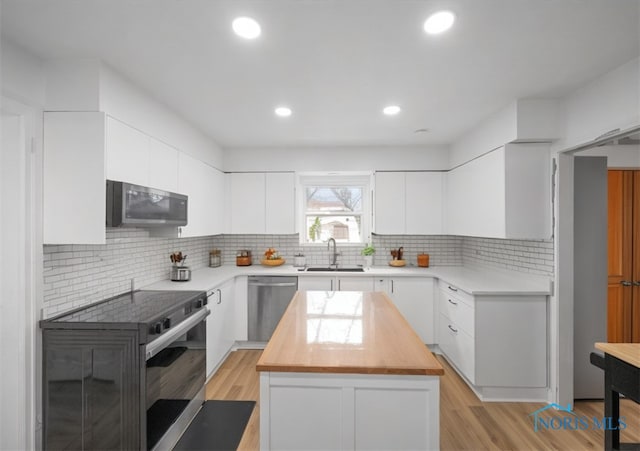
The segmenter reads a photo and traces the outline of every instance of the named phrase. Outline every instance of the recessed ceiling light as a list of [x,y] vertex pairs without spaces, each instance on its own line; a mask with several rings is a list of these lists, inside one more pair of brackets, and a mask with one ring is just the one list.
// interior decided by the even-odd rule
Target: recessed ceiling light
[[453,24],[455,20],[455,17],[453,13],[449,11],[439,11],[429,16],[424,23],[424,31],[429,34],[438,34],[448,30]]
[[389,106],[388,106],[383,109],[383,113],[390,116],[393,115],[397,115],[401,110],[401,108],[399,106],[395,105],[391,105]]
[[287,117],[291,116],[292,112],[292,110],[290,108],[283,106],[279,107],[277,107],[274,111],[277,116],[283,117]]
[[246,39],[254,39],[261,35],[261,27],[257,21],[249,17],[239,17],[233,20],[232,26],[233,30],[237,35]]

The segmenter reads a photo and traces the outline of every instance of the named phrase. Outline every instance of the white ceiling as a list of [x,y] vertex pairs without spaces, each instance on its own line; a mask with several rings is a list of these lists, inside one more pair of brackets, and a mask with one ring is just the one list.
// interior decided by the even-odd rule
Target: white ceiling
[[[72,57],[100,58],[203,130],[224,148],[249,147],[424,145],[446,144],[516,98],[563,96],[602,74],[639,55],[640,0],[134,0],[1,0],[1,33],[43,58]],[[427,36],[421,26],[430,12],[444,8],[452,10],[458,17],[453,29],[440,36]],[[262,23],[262,37],[254,41],[241,40],[230,31],[232,18],[247,14]],[[286,119],[273,116],[274,106],[284,103],[292,107],[293,115]],[[386,117],[381,112],[382,107],[393,102],[404,109],[397,117]],[[428,133],[414,134],[420,128],[430,129]]]

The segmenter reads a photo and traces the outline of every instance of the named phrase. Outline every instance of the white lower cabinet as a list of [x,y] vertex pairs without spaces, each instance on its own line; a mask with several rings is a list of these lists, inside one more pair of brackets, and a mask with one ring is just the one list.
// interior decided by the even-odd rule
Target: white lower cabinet
[[358,276],[354,277],[325,276],[298,276],[298,291],[374,291],[374,279],[371,277]]
[[235,282],[232,280],[220,286],[209,290],[208,291],[208,307],[211,312],[207,319],[206,345],[207,343],[206,372],[209,378],[223,360],[235,342],[234,301],[234,288]]
[[374,291],[383,291],[387,293],[398,309],[421,339],[426,344],[436,344],[434,298],[434,282],[432,278],[416,277],[399,277],[397,278],[375,278]]
[[440,377],[403,375],[260,372],[260,446],[262,450],[428,450],[439,449],[440,439],[439,416],[440,394]]
[[454,286],[441,281],[438,299],[438,342],[440,350],[471,385],[481,400],[543,401],[547,399],[548,374],[547,337],[547,297],[542,295],[471,295]]

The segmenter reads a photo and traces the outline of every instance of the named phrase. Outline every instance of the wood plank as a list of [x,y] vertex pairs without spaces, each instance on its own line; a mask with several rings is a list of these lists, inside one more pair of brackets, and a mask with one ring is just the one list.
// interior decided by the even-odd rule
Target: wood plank
[[640,344],[636,343],[596,343],[595,348],[614,356],[632,365],[640,368]]
[[[494,402],[486,403],[480,401],[465,383],[441,356],[436,356],[446,371],[440,379],[441,402],[440,406],[441,450],[483,450],[488,449],[535,450],[603,450],[604,431],[592,428],[584,430],[546,430],[534,431],[531,413],[545,405],[541,403]],[[259,400],[259,376],[255,369],[257,362],[262,351],[243,350],[231,353],[222,366],[207,385],[207,399],[232,399],[229,394],[235,386],[243,399]],[[621,431],[621,441],[626,442],[640,442],[640,406],[627,398],[620,401],[620,415],[626,418],[627,427]],[[259,401],[246,429],[239,447],[240,450],[259,450]],[[578,401],[573,407],[574,414],[582,416],[601,418],[604,414],[603,401]],[[563,417],[561,412],[549,411],[549,416]],[[220,382],[219,377],[225,378]]]
[[379,292],[351,292],[298,291],[294,297],[266,347],[257,365],[259,371],[331,373],[426,375],[442,375],[444,371],[441,365],[420,339],[386,294]]

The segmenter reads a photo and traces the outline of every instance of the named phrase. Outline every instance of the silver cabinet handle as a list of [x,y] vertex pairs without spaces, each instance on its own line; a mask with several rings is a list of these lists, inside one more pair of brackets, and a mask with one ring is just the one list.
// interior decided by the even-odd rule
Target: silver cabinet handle
[[330,291],[334,291],[333,283],[333,279],[331,279],[330,282]]
[[454,302],[450,299],[448,299],[448,302],[453,305],[456,306],[459,304],[456,302]]
[[218,295],[218,301],[217,303],[218,305],[222,303],[222,293],[220,289],[217,289]]
[[249,286],[268,287],[295,287],[296,283],[283,282],[277,283],[267,283],[253,282],[249,282],[248,284]]
[[394,281],[392,278],[391,283],[391,293],[394,293]]
[[448,288],[450,290],[456,292],[459,290],[455,288],[454,288],[449,285]]
[[640,286],[640,280],[636,281],[633,282],[634,286]]
[[448,327],[452,332],[457,333],[458,333],[458,330],[454,328],[450,325],[448,325]]
[[342,280],[338,279],[338,291],[341,291],[341,281]]
[[631,286],[634,284],[630,281],[621,281],[620,283],[621,285],[626,287]]

